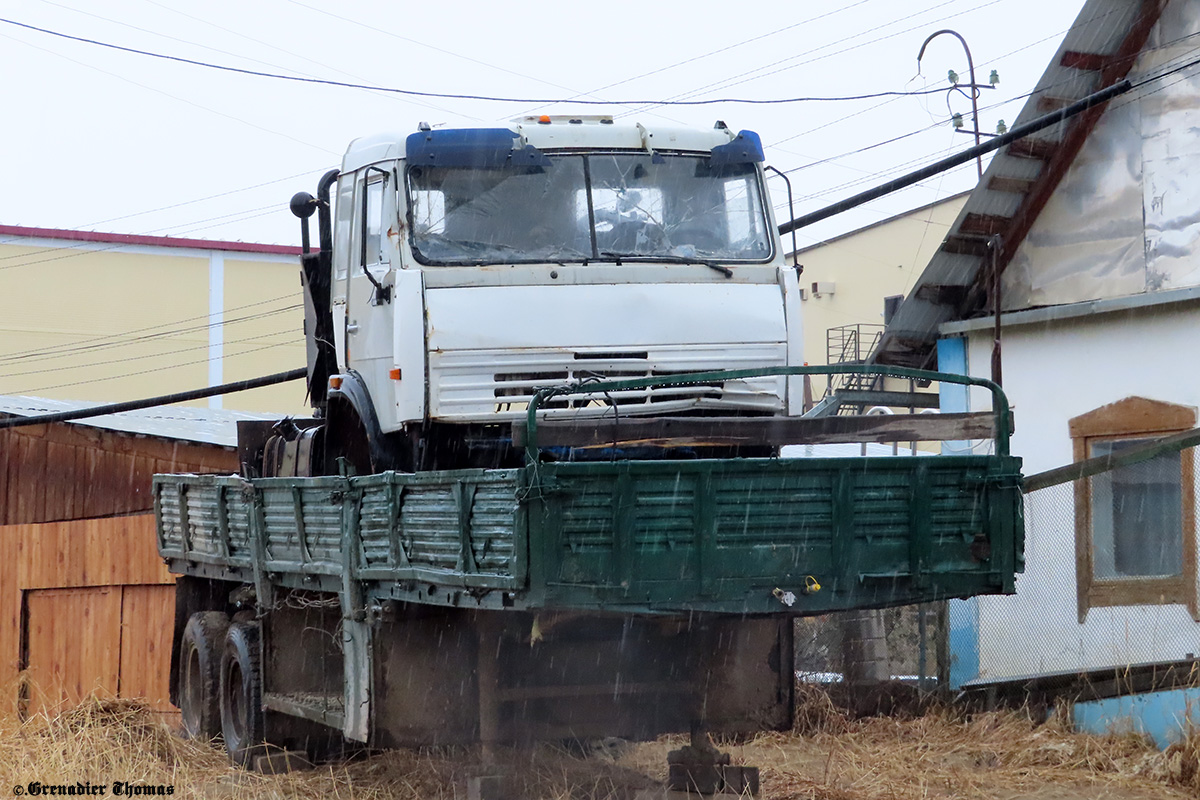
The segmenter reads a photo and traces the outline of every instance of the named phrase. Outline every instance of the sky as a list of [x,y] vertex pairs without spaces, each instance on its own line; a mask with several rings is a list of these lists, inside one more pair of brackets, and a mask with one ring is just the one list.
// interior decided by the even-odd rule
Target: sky
[[[294,0],[180,2],[176,0],[0,0],[0,94],[4,105],[0,137],[7,191],[0,193],[0,224],[298,245],[299,224],[286,208],[291,194],[314,187],[354,138],[382,132],[410,133],[423,121],[434,125],[490,127],[527,114],[607,114],[646,125],[711,127],[716,120],[761,134],[769,164],[790,174],[797,215],[814,211],[973,144],[972,137],[951,129],[950,112],[962,112],[970,128],[970,101],[948,89],[948,69],[967,79],[966,55],[956,38],[941,34],[928,45],[918,73],[917,52],[928,35],[949,27],[969,43],[980,83],[997,69],[1001,83],[980,93],[980,129],[991,133],[1001,118],[1011,123],[1081,8],[1083,0],[764,0],[751,4],[705,0],[617,2],[436,3]],[[800,247],[972,188],[977,179],[974,162],[798,232]],[[429,97],[261,77],[131,53],[30,29],[14,23],[147,52],[238,69],[427,93],[505,98],[501,101]],[[741,103],[733,101],[931,91],[927,94],[838,101]],[[769,181],[778,221],[790,218],[784,182]],[[709,105],[647,105],[666,100],[721,100]]]

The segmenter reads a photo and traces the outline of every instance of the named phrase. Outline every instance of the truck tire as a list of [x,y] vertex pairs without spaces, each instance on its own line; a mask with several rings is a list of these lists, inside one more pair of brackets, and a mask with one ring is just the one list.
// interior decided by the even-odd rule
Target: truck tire
[[262,706],[262,680],[260,666],[259,627],[257,623],[237,622],[230,625],[225,638],[221,661],[219,698],[221,726],[225,747],[232,763],[249,768],[254,757],[261,754],[264,741],[264,714]]
[[179,646],[179,699],[183,732],[188,739],[212,740],[222,733],[219,702],[220,665],[229,619],[222,611],[206,611],[192,614],[187,621]]

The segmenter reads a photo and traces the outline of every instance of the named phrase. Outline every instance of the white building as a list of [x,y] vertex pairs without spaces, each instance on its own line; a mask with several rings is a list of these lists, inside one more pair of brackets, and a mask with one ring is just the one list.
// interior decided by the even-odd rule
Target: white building
[[[1012,452],[1024,458],[1025,476],[1197,427],[1200,387],[1196,350],[1200,335],[1200,190],[1190,176],[1200,173],[1200,70],[1190,65],[1200,27],[1200,0],[1088,0],[1017,121],[1018,126],[1128,78],[1134,87],[1109,102],[999,150],[938,251],[893,319],[877,360],[987,377],[993,374],[993,259],[1001,271],[1002,379],[1016,416]],[[951,624],[952,680],[957,685],[1076,691],[1082,684],[1067,676],[1085,675],[1092,697],[1172,687],[1165,665],[1184,673],[1200,651],[1193,448],[1026,495],[1026,570],[1013,597],[982,597],[956,605]],[[1178,690],[1157,719],[1138,723],[1164,740],[1170,716],[1177,722],[1200,696]],[[1077,705],[1076,718],[1105,728],[1128,706]],[[988,409],[987,396],[943,391],[943,411]]]

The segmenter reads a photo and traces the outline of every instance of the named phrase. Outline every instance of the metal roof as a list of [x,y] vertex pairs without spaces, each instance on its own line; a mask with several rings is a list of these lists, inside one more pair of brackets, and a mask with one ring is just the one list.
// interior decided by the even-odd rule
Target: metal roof
[[21,240],[27,238],[68,240],[89,243],[135,246],[150,246],[292,256],[299,256],[303,249],[293,246],[158,236],[47,228],[40,228],[9,225],[0,225],[0,237],[12,237],[0,239],[0,244],[24,244]]
[[[987,313],[991,267],[987,242],[994,233],[1002,237],[999,259],[1000,270],[1006,266],[1104,110],[1103,105],[1020,140],[998,150],[938,250],[892,318],[889,328],[870,360],[882,363],[927,367],[932,359],[940,324]],[[1166,0],[1088,0],[1014,123],[1015,128],[1120,81],[1128,73],[1163,10]]]
[[[153,408],[92,417],[61,424],[81,425],[126,433],[179,441],[184,441],[228,447],[235,447],[237,443],[236,423],[240,420],[279,420],[286,415],[179,406],[162,406]],[[72,401],[20,396],[0,396],[0,415],[26,417],[85,409],[98,404],[92,402]]]

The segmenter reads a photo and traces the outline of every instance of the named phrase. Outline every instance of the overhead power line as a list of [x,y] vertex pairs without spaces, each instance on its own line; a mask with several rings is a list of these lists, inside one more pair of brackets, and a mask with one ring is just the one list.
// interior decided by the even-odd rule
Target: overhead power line
[[[1187,53],[1169,61],[1150,74],[1133,81],[1128,79],[1086,97],[1067,107],[1030,121],[984,143],[970,148],[876,187],[781,225],[780,232],[785,234],[864,204],[956,167],[978,156],[992,152],[1011,142],[1061,121],[1132,90],[1139,90],[1148,85],[1200,65],[1200,57],[1193,57],[1200,48],[1192,48]],[[1161,91],[1180,80],[1130,95],[1134,99]],[[1171,41],[1177,43],[1200,35],[1195,33]],[[810,199],[832,190],[827,190],[804,199]],[[1045,91],[1047,86],[1025,96]],[[861,179],[844,185],[853,185],[863,182]],[[1132,55],[1123,58],[1130,61]]]
[[[97,337],[93,335],[83,342],[76,342],[40,349],[21,351],[0,356],[0,363],[23,360],[37,360],[90,350],[124,346],[157,338],[167,338],[233,323],[259,319],[291,310],[302,308],[303,304],[292,304],[285,307],[235,318],[213,321],[214,315],[207,314]],[[279,301],[296,299],[293,293],[225,309],[224,314]],[[167,328],[169,326],[200,321],[207,320],[203,324],[184,327]]]
[[[786,57],[732,76],[685,91],[669,99],[673,102],[681,102],[686,98],[693,97],[708,91],[719,91],[755,79],[827,58],[885,40],[909,31],[899,31],[867,42],[863,42],[823,55],[813,55],[842,43],[851,41],[952,3],[955,0],[946,0],[937,6],[925,9],[834,41],[825,43],[811,49],[798,52]],[[810,55],[815,57],[766,73],[762,72],[783,63],[792,62]],[[666,105],[665,101],[654,101],[646,105]],[[647,110],[635,109],[624,116]],[[986,4],[992,4],[1001,0],[991,0]],[[934,21],[939,22],[955,15]]]
[[233,382],[211,387],[132,401],[117,403],[65,412],[52,413],[31,417],[13,417],[0,420],[0,429],[12,428],[57,422],[61,422],[173,404],[288,382],[307,377],[307,368],[300,368],[256,378]]
[[[15,37],[0,34],[4,38],[17,42],[27,47],[45,52],[54,57],[59,58],[140,88],[169,98],[175,101],[239,123],[260,131],[289,140],[298,144],[333,155],[338,154],[322,147],[303,140],[289,134],[262,126],[236,116],[218,110],[173,93],[141,83],[128,77],[104,70],[94,65],[77,60],[63,53],[55,51]],[[32,27],[17,23],[12,23],[21,27]],[[9,20],[0,20],[1,23]]]
[[[114,364],[147,361],[199,350],[210,350],[211,344],[207,342],[190,346],[147,354],[102,360],[93,360],[81,365],[66,367],[61,365],[17,372],[0,373],[0,378],[23,378],[34,375],[61,372],[68,369],[92,368]],[[261,341],[282,336],[290,337],[288,341],[278,344],[303,344],[303,340],[298,340],[299,329],[295,327],[255,336],[223,340],[222,349],[235,345]],[[225,358],[227,354],[223,352],[221,358]]]
[[[284,177],[236,189],[229,190],[207,196],[179,202],[159,207],[87,223],[79,227],[93,229],[98,226],[139,216],[143,216],[225,197],[230,195],[262,188],[275,184],[294,180],[315,174],[322,175],[334,166],[329,164],[319,169],[309,170]],[[185,227],[182,225],[174,227]],[[209,220],[199,220],[203,222]]]
[[[669,71],[673,69],[706,59],[712,56],[727,52],[751,43],[781,34],[793,29],[852,9],[872,1],[873,0],[860,0],[851,5],[838,8],[780,28],[775,28],[768,32],[695,56],[627,78],[622,79],[593,89],[589,92],[581,93],[575,96],[594,96],[599,92]],[[539,109],[534,108],[528,114]]]
[[[992,152],[1016,140],[1063,121],[1131,90],[1135,85],[1128,80],[1123,80],[1107,88],[1089,95],[1070,105],[1014,128],[1007,133],[993,138],[985,143],[967,149],[901,177],[779,226],[780,233],[785,234],[864,204],[960,165],[980,155]],[[1165,77],[1191,65],[1185,65],[1153,78]],[[1153,79],[1148,79],[1135,84],[1141,86]]]
[[211,363],[217,360],[227,361],[240,357],[282,347],[292,347],[296,343],[290,342],[278,342],[253,348],[243,349],[235,353],[224,353],[221,357],[211,358],[205,358],[175,363],[167,367],[158,367],[129,372],[120,373],[91,379],[75,380],[63,383],[24,388],[10,393],[17,395],[34,395],[39,392],[83,385],[90,385],[144,375],[161,375],[165,370]]
[[788,98],[755,99],[749,98],[723,98],[695,100],[587,100],[556,98],[526,98],[429,92],[253,70],[208,62],[128,47],[85,37],[81,37],[0,17],[0,22],[21,28],[69,40],[138,55],[220,71],[293,82],[367,90],[415,97],[513,103],[569,103],[587,105],[607,105],[697,106],[730,103],[757,105],[774,105],[807,102],[834,102],[862,100],[883,97],[918,96],[944,92],[944,88],[913,91],[889,91],[840,96],[808,96]]

